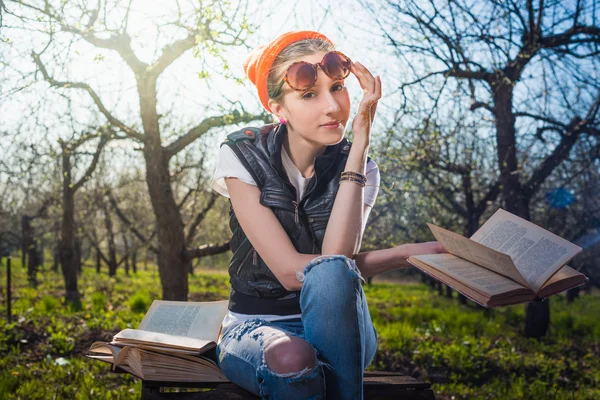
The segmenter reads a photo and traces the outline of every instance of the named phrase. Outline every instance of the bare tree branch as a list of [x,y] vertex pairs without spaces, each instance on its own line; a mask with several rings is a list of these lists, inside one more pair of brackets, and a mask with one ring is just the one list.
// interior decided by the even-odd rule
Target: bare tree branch
[[79,190],[91,177],[92,174],[96,168],[101,154],[103,149],[109,140],[109,135],[103,134],[100,138],[100,140],[98,144],[92,160],[90,164],[84,174],[79,180],[79,181],[74,184],[72,190],[75,192]]
[[142,142],[144,141],[144,135],[127,126],[112,115],[106,108],[97,93],[88,84],[80,82],[63,82],[54,80],[48,73],[38,54],[32,52],[32,56],[34,60],[45,79],[52,86],[60,88],[77,88],[86,90],[89,94],[101,112],[108,120],[111,124],[117,127],[128,136]]
[[198,214],[190,226],[186,239],[186,245],[190,244],[196,234],[196,231],[199,225],[205,218],[208,212],[212,207],[219,196],[219,193],[212,192],[207,204]]
[[244,112],[240,114],[238,111],[235,111],[230,114],[206,118],[199,124],[173,142],[166,146],[166,152],[169,159],[212,128],[226,126],[234,124],[245,123],[257,120],[262,120],[268,123],[270,121],[270,117],[266,114],[257,114],[259,115],[249,114]]
[[600,27],[594,26],[574,26],[566,31],[561,33],[540,38],[539,42],[542,48],[553,48],[570,44],[572,44],[575,36],[584,34],[589,36],[576,42],[581,43],[600,43]]
[[153,65],[150,70],[153,76],[157,77],[173,62],[184,53],[195,46],[197,42],[197,35],[193,34],[189,34],[186,38],[176,41],[168,46],[164,47],[161,55]]
[[533,173],[530,178],[523,187],[524,192],[527,197],[531,197],[537,190],[545,180],[554,170],[568,155],[587,125],[592,125],[598,112],[600,105],[600,93],[584,118],[578,117],[573,118],[567,126],[559,144],[555,147],[553,151],[538,167]]
[[230,240],[222,244],[206,244],[193,249],[187,251],[186,258],[189,259],[199,258],[210,255],[214,255],[223,253],[230,250]]
[[152,251],[158,255],[158,249],[151,244],[149,239],[146,238],[133,224],[124,214],[120,209],[115,199],[109,190],[107,193],[108,198],[116,213],[119,218],[138,238],[143,243]]

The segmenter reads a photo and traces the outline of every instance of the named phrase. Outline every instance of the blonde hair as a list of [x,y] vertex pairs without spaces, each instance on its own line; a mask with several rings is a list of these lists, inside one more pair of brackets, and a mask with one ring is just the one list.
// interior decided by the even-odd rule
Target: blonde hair
[[267,90],[270,98],[283,105],[283,91],[280,90],[279,93],[274,93],[284,77],[288,67],[302,57],[313,54],[317,52],[328,52],[336,49],[331,43],[321,39],[304,39],[291,44],[279,53],[270,69],[267,81]]

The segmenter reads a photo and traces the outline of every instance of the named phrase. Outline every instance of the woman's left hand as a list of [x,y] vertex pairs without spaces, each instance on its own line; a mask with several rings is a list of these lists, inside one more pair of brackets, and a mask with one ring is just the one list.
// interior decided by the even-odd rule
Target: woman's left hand
[[359,105],[357,113],[352,124],[352,128],[354,135],[354,141],[361,141],[367,145],[370,143],[370,133],[376,111],[378,101],[381,97],[381,81],[380,76],[374,77],[368,69],[358,62],[351,62],[351,71],[357,78],[364,93],[363,97]]
[[407,244],[408,252],[409,252],[409,256],[420,255],[434,254],[441,253],[446,253],[446,250],[436,241],[430,241],[432,242],[415,243]]

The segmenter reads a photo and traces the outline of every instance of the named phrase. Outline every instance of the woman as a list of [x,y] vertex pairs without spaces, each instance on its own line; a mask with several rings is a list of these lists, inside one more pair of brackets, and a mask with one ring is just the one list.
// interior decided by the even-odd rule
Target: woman
[[[246,128],[230,135],[221,147],[212,187],[230,199],[231,248],[234,254],[229,267],[231,286],[229,313],[224,320],[217,350],[219,366],[232,382],[259,396],[271,399],[362,399],[363,372],[375,355],[377,339],[361,284],[363,278],[406,265],[406,259],[411,255],[442,252],[438,242],[402,245],[392,248],[358,254],[366,221],[377,196],[379,173],[377,166],[368,156],[371,128],[378,100],[381,96],[381,79],[374,76],[361,64],[336,51],[328,38],[318,32],[297,31],[286,33],[254,51],[245,61],[244,70],[257,89],[261,104],[280,121],[258,129]],[[351,145],[344,137],[350,111],[350,101],[344,82],[351,72],[365,91],[356,116],[351,123],[355,139]]]

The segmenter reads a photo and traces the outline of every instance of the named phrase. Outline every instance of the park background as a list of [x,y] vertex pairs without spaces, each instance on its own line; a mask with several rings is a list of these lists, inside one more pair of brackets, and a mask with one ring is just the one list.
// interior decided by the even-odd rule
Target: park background
[[[469,236],[500,206],[581,246],[584,250],[569,264],[590,278],[589,284],[542,302],[486,310],[408,267],[377,277],[364,287],[381,343],[371,368],[403,372],[432,383],[438,399],[496,399],[520,398],[591,399],[600,397],[599,249],[600,237],[600,78],[600,5],[595,1],[342,1],[90,1],[0,1],[0,245],[2,287],[0,313],[0,397],[5,398],[139,398],[140,382],[130,377],[108,373],[108,366],[82,357],[93,340],[108,340],[121,329],[137,325],[153,299],[184,300],[214,300],[228,297],[227,266],[229,259],[228,201],[209,188],[218,149],[226,135],[246,125],[259,126],[269,122],[240,66],[250,50],[291,29],[314,29],[327,34],[341,51],[382,77],[383,90],[369,153],[381,170],[381,187],[363,239],[361,252],[432,239],[426,221]],[[7,259],[12,256],[11,318],[7,306]],[[347,79],[355,111],[362,93],[355,79]]]

